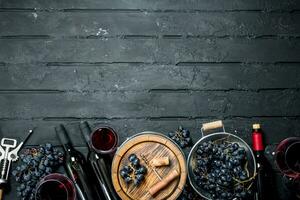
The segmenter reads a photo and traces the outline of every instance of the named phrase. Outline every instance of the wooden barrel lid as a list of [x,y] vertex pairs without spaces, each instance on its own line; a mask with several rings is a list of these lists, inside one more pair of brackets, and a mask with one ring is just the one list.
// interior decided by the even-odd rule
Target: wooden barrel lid
[[[187,180],[187,172],[186,161],[183,153],[175,143],[167,137],[161,134],[152,132],[143,132],[131,138],[123,143],[119,148],[114,157],[112,164],[112,177],[114,188],[122,200],[147,200],[151,199],[160,200],[164,199],[175,200],[181,193]],[[141,164],[147,167],[148,171],[143,182],[137,187],[132,184],[127,185],[122,178],[119,173],[123,166],[129,165],[128,158],[130,154],[135,154],[139,157]],[[153,198],[148,191],[152,186],[156,185],[160,180],[151,168],[144,161],[141,157],[141,155],[145,155],[149,163],[153,159],[168,156],[170,161],[169,166],[157,167],[156,170],[163,180],[171,171],[177,170],[180,175],[163,189],[158,192]]]

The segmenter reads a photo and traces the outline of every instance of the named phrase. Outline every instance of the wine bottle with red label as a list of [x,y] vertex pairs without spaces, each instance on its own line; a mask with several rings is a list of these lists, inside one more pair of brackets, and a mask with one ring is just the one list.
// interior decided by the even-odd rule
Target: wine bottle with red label
[[261,129],[260,124],[253,124],[252,129],[253,127],[252,134],[252,145],[254,156],[255,154],[257,168],[256,185],[255,200],[263,200],[270,199],[270,194],[267,194],[269,192],[270,184],[268,180],[269,175],[271,171],[271,169],[264,154],[265,147],[263,141],[263,133]]

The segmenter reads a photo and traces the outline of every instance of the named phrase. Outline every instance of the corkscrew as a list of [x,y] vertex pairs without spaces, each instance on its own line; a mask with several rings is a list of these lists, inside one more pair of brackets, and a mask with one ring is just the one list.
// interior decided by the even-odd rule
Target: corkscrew
[[28,134],[25,139],[24,141],[20,142],[18,146],[17,145],[17,140],[15,139],[7,138],[3,138],[1,139],[0,152],[1,153],[0,158],[1,169],[0,170],[0,200],[2,200],[2,196],[3,190],[7,184],[11,166],[11,163],[17,161],[19,157],[18,154],[18,153],[31,134],[32,134],[33,130],[29,130]]

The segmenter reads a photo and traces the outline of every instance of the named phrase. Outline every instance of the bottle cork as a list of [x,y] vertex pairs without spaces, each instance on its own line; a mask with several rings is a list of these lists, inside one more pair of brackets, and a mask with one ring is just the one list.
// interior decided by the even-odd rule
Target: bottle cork
[[260,129],[260,124],[254,124],[252,125],[253,129]]
[[156,167],[167,166],[169,165],[169,157],[163,157],[159,158],[154,158],[151,162],[152,166]]

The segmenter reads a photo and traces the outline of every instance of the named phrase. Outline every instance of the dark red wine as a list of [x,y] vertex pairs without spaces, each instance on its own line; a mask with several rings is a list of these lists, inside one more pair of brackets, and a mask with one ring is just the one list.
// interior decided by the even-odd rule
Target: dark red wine
[[118,140],[117,135],[111,128],[107,127],[103,127],[96,130],[96,131],[92,133],[91,138],[92,145],[97,151],[101,151],[99,153],[107,152],[109,153],[115,150]]
[[300,173],[300,155],[299,157],[300,149],[300,142],[298,142],[291,144],[287,149],[285,155],[286,163],[288,167],[292,170],[297,173]]
[[57,199],[64,200],[75,200],[76,196],[75,189],[73,184],[70,179],[65,176],[61,174],[53,173],[55,174],[50,174],[45,177],[38,183],[36,191],[36,200],[59,200]]
[[68,193],[66,187],[61,183],[57,181],[48,181],[46,182],[40,186],[37,197],[39,197],[36,199],[43,200],[53,200],[62,199],[67,200],[68,198]]
[[300,150],[300,138],[298,137],[289,137],[291,138],[287,138],[280,142],[276,149],[276,163],[278,167],[284,176],[283,177],[284,182],[289,190],[291,190],[294,194],[296,196],[300,199],[300,158],[299,154]]
[[276,149],[276,163],[281,172],[286,176],[293,179],[299,179],[300,167],[299,153],[300,151],[300,138],[298,137],[289,137],[291,138],[287,138],[280,142]]

